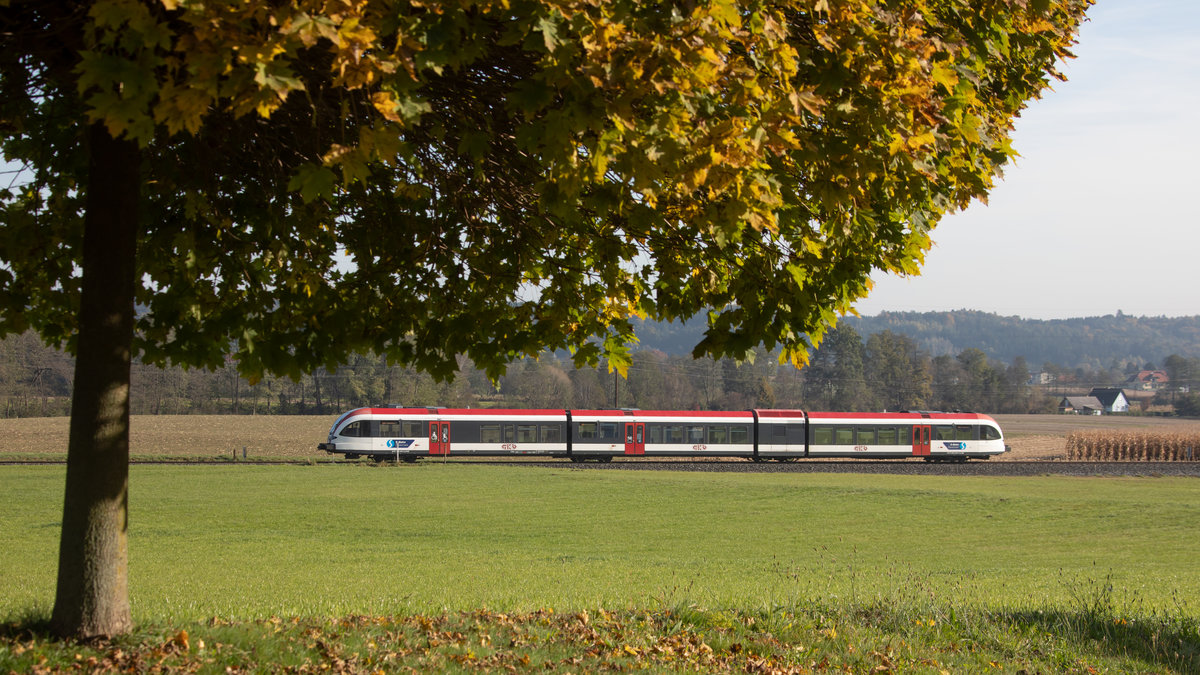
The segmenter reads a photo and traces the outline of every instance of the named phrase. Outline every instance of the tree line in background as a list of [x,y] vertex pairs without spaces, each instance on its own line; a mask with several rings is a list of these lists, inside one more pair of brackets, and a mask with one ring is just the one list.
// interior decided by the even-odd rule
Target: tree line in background
[[[919,348],[932,356],[955,355],[969,348],[977,348],[993,359],[1012,364],[1021,355],[1034,367],[1050,363],[1059,371],[1081,368],[1097,371],[1122,370],[1130,363],[1141,369],[1148,362],[1159,362],[1169,354],[1200,355],[1200,316],[1164,317],[1131,316],[1118,311],[1113,315],[1065,319],[1043,320],[1001,315],[975,310],[919,312],[884,312],[871,316],[844,316],[839,323],[852,327],[864,336],[889,331],[905,335],[914,340]],[[668,353],[687,353],[703,336],[705,326],[702,320],[678,323],[643,321],[636,326],[642,347],[658,349]]]
[[[381,356],[358,356],[335,370],[319,370],[298,380],[268,376],[253,384],[240,376],[232,360],[216,371],[134,364],[132,379],[133,414],[335,414],[354,407],[383,405],[473,407],[697,409],[794,408],[847,411],[923,409],[970,410],[992,413],[1054,413],[1062,394],[1083,392],[1093,386],[1120,386],[1130,373],[1154,364],[1114,363],[1109,369],[1063,368],[1047,363],[1040,368],[1056,382],[1053,386],[1030,386],[1031,368],[1021,356],[1005,364],[972,347],[952,355],[930,356],[909,337],[887,330],[863,337],[845,323],[831,332],[803,370],[779,364],[777,356],[760,349],[750,361],[695,359],[651,349],[634,352],[627,379],[616,377],[603,363],[593,368],[575,368],[568,359],[549,355],[514,363],[497,383],[466,359],[461,361],[457,377],[446,383],[408,367],[389,366]],[[31,332],[0,340],[0,393],[3,417],[68,415],[73,362],[69,355],[46,346]],[[1200,395],[1187,390],[1200,388],[1200,359],[1171,355],[1161,364],[1173,383],[1169,400],[1181,415],[1200,416]]]

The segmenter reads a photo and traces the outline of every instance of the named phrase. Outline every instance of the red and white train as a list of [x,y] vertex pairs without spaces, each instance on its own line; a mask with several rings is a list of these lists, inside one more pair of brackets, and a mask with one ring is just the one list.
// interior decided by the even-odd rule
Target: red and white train
[[673,457],[740,457],[759,461],[804,458],[922,458],[928,461],[962,461],[987,458],[1006,452],[1001,429],[990,416],[972,413],[915,412],[890,413],[836,413],[795,410],[701,411],[453,409],[441,408],[361,408],[341,414],[318,449],[352,458],[369,457],[378,460],[414,461],[420,457],[525,455],[607,462],[618,456]]

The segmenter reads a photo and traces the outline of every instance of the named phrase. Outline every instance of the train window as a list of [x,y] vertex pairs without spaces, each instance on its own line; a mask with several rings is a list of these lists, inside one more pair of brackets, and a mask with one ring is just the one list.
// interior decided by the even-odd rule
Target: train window
[[724,426],[708,426],[708,444],[726,444],[728,441],[728,427]]
[[862,445],[875,445],[877,436],[875,428],[871,427],[872,428],[859,428],[857,431],[857,444]]
[[942,441],[955,440],[955,431],[953,426],[947,425],[939,425],[933,427],[933,439]]
[[665,439],[667,443],[680,444],[684,443],[685,438],[684,433],[684,429],[682,425],[670,425],[665,428]]
[[502,441],[506,443],[511,443],[515,442],[515,424],[502,424]]
[[702,444],[705,440],[705,427],[700,425],[687,427],[687,443],[694,444]]
[[380,424],[380,436],[385,437],[396,437],[400,435],[401,429],[401,425],[399,421],[382,421]]
[[1001,440],[1001,435],[998,429],[990,426],[981,426],[981,438],[984,440]]
[[786,440],[787,428],[784,424],[772,425],[772,439],[777,442],[783,442]]
[[742,425],[738,425],[736,426],[731,426],[729,432],[729,442],[736,444],[744,444],[749,442],[749,427]]
[[423,437],[425,434],[424,424],[422,422],[406,421],[402,423],[403,429],[403,437]]
[[898,445],[898,430],[894,427],[883,427],[878,429],[878,444],[883,445]]
[[912,437],[913,429],[910,425],[906,427],[899,427],[899,432],[898,445],[912,445]]
[[958,425],[956,428],[956,440],[974,440],[973,427],[968,425]]
[[854,428],[837,428],[835,431],[835,441],[837,445],[854,445]]
[[600,438],[606,440],[615,440],[620,438],[618,422],[609,423],[600,423]]
[[540,430],[540,441],[544,443],[560,443],[562,439],[562,433],[561,426],[556,424],[551,425],[541,425]]
[[480,443],[491,443],[495,444],[501,442],[501,431],[500,424],[486,424],[481,425],[480,434]]
[[364,421],[359,421],[350,424],[343,428],[341,435],[347,437],[365,437],[369,436],[369,423]]
[[648,425],[648,442],[654,444],[659,444],[663,442],[664,432],[664,427],[660,425]]
[[579,438],[588,440],[597,438],[598,425],[594,422],[582,422],[578,424]]
[[815,426],[813,429],[813,443],[816,445],[829,445],[833,444],[833,428],[826,426]]
[[533,443],[537,441],[537,425],[533,424],[522,424],[516,426],[516,442],[521,443]]
[[789,444],[804,444],[806,441],[806,425],[802,424],[791,424],[787,425],[787,440]]

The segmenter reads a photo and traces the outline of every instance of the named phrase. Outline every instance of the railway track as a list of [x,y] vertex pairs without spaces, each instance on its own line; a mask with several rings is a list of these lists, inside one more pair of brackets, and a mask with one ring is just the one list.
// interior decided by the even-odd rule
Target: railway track
[[[964,463],[932,463],[910,460],[839,460],[835,461],[807,460],[757,463],[738,459],[693,461],[616,460],[610,463],[572,463],[565,460],[549,460],[470,458],[457,458],[445,460],[431,458],[422,461],[429,463],[553,468],[578,470],[675,471],[759,473],[861,473],[903,475],[1016,477],[1046,475],[1091,477],[1104,476],[1175,476],[1200,477],[1200,462],[1083,462],[1061,461],[972,461]],[[226,459],[167,459],[141,460],[133,459],[131,465],[234,465],[257,466],[310,465],[353,465],[361,463],[356,460],[319,459],[315,461],[304,459],[292,459],[237,461]],[[65,460],[0,460],[0,465],[65,465]]]

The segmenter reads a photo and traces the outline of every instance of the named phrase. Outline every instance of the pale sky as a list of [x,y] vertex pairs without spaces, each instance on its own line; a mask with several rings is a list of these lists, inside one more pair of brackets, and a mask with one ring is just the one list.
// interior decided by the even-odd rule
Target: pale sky
[[993,190],[986,205],[976,203],[963,212],[947,216],[933,233],[934,245],[918,278],[876,275],[876,288],[856,306],[863,316],[886,311],[924,311],[970,309],[1041,319],[1107,315],[1118,311],[1137,316],[1200,315],[1200,91],[1200,0],[1097,0],[1074,50],[1077,57],[1060,69],[1069,77],[1027,108],[1018,121],[1013,143],[1020,156]]

